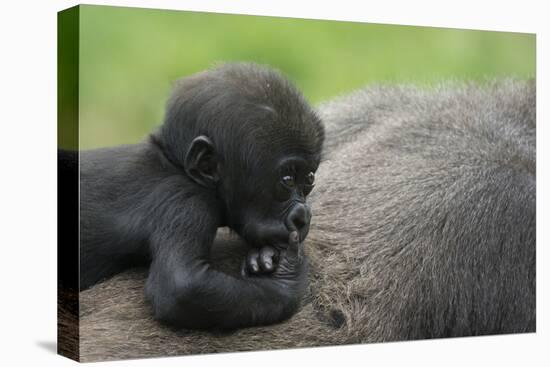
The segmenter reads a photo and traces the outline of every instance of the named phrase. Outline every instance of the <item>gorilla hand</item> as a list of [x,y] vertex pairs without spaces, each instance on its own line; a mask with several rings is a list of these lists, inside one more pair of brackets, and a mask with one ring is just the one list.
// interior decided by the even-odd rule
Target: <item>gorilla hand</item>
[[279,257],[279,253],[278,250],[271,246],[265,246],[259,249],[253,247],[248,253],[243,263],[242,270],[242,274],[243,276],[255,274],[270,274],[276,269]]
[[[249,251],[242,265],[241,272],[243,276],[267,274],[271,274],[275,272],[274,277],[280,276],[287,277],[295,273],[297,267],[303,260],[303,250],[299,240],[298,232],[294,231],[289,234],[288,244],[277,246],[264,246],[259,249],[253,248]],[[279,267],[279,261],[281,261],[282,268]]]

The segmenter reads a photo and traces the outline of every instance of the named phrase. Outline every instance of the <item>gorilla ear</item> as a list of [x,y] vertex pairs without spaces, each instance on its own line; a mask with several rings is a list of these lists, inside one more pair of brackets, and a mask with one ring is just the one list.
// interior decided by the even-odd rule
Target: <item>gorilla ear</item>
[[185,157],[185,171],[189,177],[202,186],[209,188],[214,188],[219,180],[218,164],[213,144],[208,137],[202,135],[197,137],[192,141]]

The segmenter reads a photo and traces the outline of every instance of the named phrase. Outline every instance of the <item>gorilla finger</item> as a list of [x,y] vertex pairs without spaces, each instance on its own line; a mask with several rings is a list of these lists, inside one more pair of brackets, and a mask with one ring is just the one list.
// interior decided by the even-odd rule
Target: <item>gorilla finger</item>
[[297,231],[291,231],[289,235],[289,244],[288,249],[290,254],[294,255],[298,253],[299,245],[299,235]]
[[270,272],[274,270],[274,260],[276,252],[274,248],[269,246],[264,246],[260,251],[260,260],[259,264],[262,271],[266,272]]
[[289,235],[289,246],[299,245],[299,235],[297,231],[291,231]]
[[258,262],[259,255],[259,251],[257,249],[253,249],[251,250],[250,250],[247,256],[247,268],[250,273],[258,273],[260,269]]

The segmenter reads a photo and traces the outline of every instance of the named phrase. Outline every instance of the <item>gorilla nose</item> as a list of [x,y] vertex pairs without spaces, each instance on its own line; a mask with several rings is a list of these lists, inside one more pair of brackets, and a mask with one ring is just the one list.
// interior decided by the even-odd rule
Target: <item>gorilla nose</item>
[[292,209],[289,214],[288,218],[290,230],[296,230],[300,231],[302,229],[308,224],[309,220],[309,216],[308,211],[305,205],[301,204],[296,204]]

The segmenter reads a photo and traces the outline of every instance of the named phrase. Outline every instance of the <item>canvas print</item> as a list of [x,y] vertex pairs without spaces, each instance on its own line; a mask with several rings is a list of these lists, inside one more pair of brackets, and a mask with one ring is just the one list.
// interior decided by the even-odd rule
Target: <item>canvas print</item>
[[535,332],[536,132],[535,34],[529,34],[164,10],[82,5],[58,13],[58,349],[61,355],[84,362],[103,360],[259,350]]

